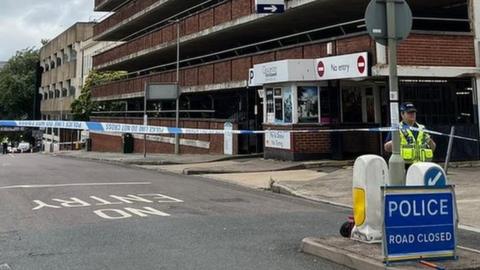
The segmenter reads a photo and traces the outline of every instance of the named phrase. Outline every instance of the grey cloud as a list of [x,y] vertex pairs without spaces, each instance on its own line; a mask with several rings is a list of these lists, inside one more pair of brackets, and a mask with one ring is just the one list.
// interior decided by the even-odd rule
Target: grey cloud
[[93,8],[94,0],[0,0],[0,35],[2,39],[0,42],[0,60],[6,60],[16,53],[15,51],[29,47],[39,47],[41,38],[51,39],[59,34],[78,21],[88,21],[102,16],[103,14],[93,12]]

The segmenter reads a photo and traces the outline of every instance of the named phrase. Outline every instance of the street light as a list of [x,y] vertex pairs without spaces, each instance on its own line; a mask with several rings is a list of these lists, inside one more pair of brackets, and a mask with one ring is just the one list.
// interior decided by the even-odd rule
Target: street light
[[[169,22],[172,22],[176,24],[177,33],[176,42],[176,80],[177,88],[176,107],[175,111],[176,113],[176,127],[178,132],[179,124],[179,111],[180,91],[179,80],[180,58],[180,22],[179,18],[174,20],[169,20]],[[180,134],[176,133],[175,134],[175,153],[177,156],[180,152]]]

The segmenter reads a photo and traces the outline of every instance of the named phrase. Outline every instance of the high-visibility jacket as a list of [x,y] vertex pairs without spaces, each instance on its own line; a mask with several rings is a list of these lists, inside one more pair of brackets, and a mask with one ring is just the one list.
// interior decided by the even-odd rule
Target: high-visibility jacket
[[409,164],[419,162],[427,162],[432,160],[433,156],[433,150],[429,146],[428,142],[430,138],[429,134],[423,131],[425,127],[422,125],[418,124],[418,134],[416,139],[413,132],[411,129],[404,127],[402,123],[400,123],[400,143],[401,155],[405,162],[405,163]]

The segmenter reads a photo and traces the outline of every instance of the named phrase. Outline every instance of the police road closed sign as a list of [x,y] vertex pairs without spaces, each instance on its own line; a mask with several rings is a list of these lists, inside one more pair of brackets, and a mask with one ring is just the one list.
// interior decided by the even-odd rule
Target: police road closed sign
[[425,187],[388,187],[383,189],[385,193],[383,206],[384,222],[384,228],[383,249],[386,262],[393,261],[442,258],[455,258],[457,220],[456,205],[454,191],[452,186],[430,188]]

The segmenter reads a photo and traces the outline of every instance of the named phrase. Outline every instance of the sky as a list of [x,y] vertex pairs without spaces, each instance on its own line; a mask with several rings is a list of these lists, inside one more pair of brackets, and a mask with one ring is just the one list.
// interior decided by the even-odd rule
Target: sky
[[98,12],[93,12],[94,0],[0,0],[0,61],[6,61],[11,57],[19,50],[31,47],[40,48],[42,39],[51,39],[59,34],[78,21],[89,21],[100,18],[106,14]]

